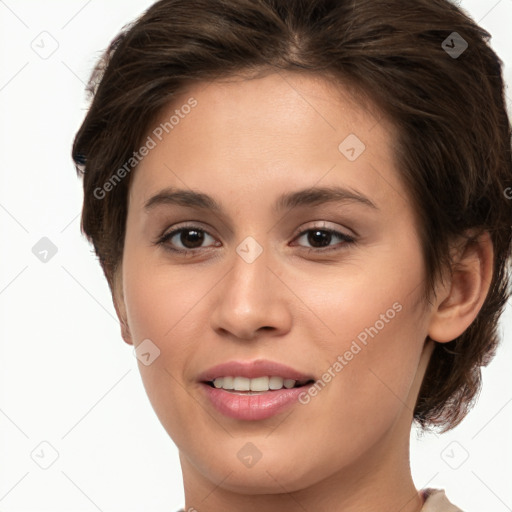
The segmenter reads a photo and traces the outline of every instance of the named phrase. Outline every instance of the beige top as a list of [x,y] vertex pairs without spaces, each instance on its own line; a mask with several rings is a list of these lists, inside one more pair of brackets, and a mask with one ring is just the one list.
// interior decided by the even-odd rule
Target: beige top
[[421,489],[420,493],[426,500],[422,509],[421,508],[421,512],[464,512],[459,508],[457,507],[449,501],[446,495],[444,490],[431,488]]
[[[426,488],[419,491],[421,495],[425,500],[424,506],[422,507],[421,512],[464,512],[449,501],[444,490],[431,488]],[[177,512],[184,512],[184,509],[181,509]]]

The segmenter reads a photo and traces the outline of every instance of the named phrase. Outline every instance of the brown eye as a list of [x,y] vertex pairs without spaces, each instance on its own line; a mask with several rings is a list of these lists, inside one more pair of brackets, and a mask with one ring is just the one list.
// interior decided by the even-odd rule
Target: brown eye
[[207,247],[209,246],[202,246],[208,236],[213,240],[216,240],[204,230],[199,228],[196,226],[190,226],[188,227],[182,227],[163,235],[157,242],[157,244],[162,245],[169,250],[177,252],[190,252]]
[[180,234],[179,241],[187,248],[195,248],[200,247],[204,240],[204,232],[199,230],[191,229],[187,228],[182,230]]
[[[300,233],[297,238],[298,239],[305,237],[307,243],[311,245],[310,250],[314,251],[317,250],[321,253],[323,246],[328,248],[324,250],[332,250],[341,249],[343,246],[355,243],[355,239],[338,231],[324,228],[311,228]],[[341,247],[332,246],[330,245],[334,238],[342,242]]]
[[324,230],[318,230],[310,230],[307,235],[307,241],[315,247],[322,247],[330,245],[332,238],[332,233]]

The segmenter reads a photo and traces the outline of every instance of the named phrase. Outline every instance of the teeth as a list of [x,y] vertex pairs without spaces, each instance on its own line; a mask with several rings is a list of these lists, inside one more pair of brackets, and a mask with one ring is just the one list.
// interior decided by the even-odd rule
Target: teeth
[[233,389],[234,382],[234,378],[232,377],[225,377],[222,382],[221,384],[224,389]]
[[269,389],[273,390],[282,389],[284,380],[280,377],[274,376],[269,379]]
[[249,378],[239,377],[234,377],[233,389],[239,391],[249,391],[250,389],[250,380]]
[[269,389],[269,377],[260,377],[258,378],[250,379],[250,390],[253,391],[268,391]]
[[220,389],[239,391],[252,391],[263,392],[271,390],[278,390],[284,388],[290,389],[296,386],[297,381],[292,379],[284,379],[278,376],[273,376],[269,377],[265,376],[251,379],[243,377],[237,377],[227,376],[214,379],[213,384],[215,388]]

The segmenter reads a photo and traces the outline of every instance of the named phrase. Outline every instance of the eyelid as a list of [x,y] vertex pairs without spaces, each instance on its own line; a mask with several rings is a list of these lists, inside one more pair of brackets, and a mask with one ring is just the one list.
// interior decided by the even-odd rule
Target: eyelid
[[303,234],[308,231],[316,229],[320,230],[324,230],[330,232],[339,234],[344,236],[348,238],[356,238],[357,234],[352,230],[345,228],[349,233],[342,231],[343,228],[329,226],[326,221],[318,221],[323,224],[316,224],[309,226],[310,225],[303,226],[296,231],[293,236],[294,240],[298,236]]

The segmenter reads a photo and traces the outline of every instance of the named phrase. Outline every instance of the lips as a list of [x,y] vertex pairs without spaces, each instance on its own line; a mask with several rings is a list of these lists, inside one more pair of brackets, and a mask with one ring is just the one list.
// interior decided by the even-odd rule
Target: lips
[[[299,396],[305,392],[307,384],[316,380],[313,376],[279,363],[266,360],[257,360],[255,361],[234,361],[225,363],[212,367],[199,375],[198,379],[201,384],[201,390],[205,397],[213,408],[224,416],[239,420],[256,421],[268,419],[282,412],[289,407],[299,403]],[[215,387],[211,383],[217,379],[217,383],[225,379],[232,380],[234,376],[235,380],[246,380],[254,383],[255,378],[258,382],[261,377],[278,377],[290,382],[296,381],[296,386],[290,389],[283,388],[257,392],[247,391],[239,392]]]
[[217,365],[201,373],[198,377],[199,382],[208,383],[219,377],[237,376],[251,379],[255,378],[269,376],[267,377],[277,376],[286,379],[292,379],[296,381],[305,382],[312,380],[316,380],[312,374],[307,374],[295,369],[277,362],[266,360],[254,360],[252,361],[231,361]]
[[292,406],[298,406],[301,395],[306,392],[306,386],[289,389],[283,389],[255,394],[237,394],[221,389],[213,388],[206,384],[202,383],[201,390],[208,402],[214,410],[226,417],[238,420],[247,421],[259,421],[268,419],[284,411]]

